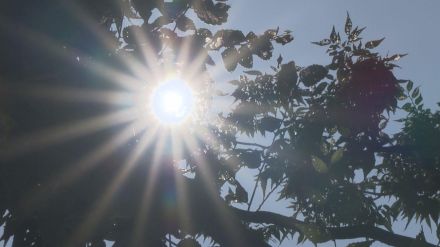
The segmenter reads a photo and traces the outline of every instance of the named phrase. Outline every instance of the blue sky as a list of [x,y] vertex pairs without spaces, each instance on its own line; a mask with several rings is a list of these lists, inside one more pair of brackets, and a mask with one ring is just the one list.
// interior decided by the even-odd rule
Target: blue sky
[[[348,0],[334,0],[330,1],[324,0],[282,0],[266,1],[244,0],[230,0],[231,9],[227,27],[261,32],[268,28],[275,28],[279,26],[281,30],[286,29],[292,30],[295,40],[290,44],[275,50],[274,58],[280,53],[287,59],[294,59],[298,65],[307,65],[315,63],[324,63],[329,61],[323,48],[310,44],[311,41],[317,41],[328,36],[331,30],[332,25],[336,26],[342,33],[347,10],[349,12],[354,25],[367,26],[363,37],[367,40],[387,37],[378,50],[383,54],[404,53],[410,54],[399,62],[403,69],[396,69],[396,75],[401,78],[412,79],[416,84],[421,85],[426,104],[433,107],[440,99],[436,93],[440,86],[440,74],[435,66],[439,64],[440,52],[439,42],[440,38],[440,14],[440,1],[434,0],[422,0],[418,1],[402,0],[372,0],[368,1]],[[269,63],[260,65],[268,67]]]

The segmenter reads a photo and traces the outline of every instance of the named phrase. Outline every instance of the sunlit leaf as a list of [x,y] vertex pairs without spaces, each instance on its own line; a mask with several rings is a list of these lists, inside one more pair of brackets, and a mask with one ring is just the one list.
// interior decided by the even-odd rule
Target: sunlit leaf
[[342,159],[344,151],[342,148],[334,152],[332,156],[331,157],[331,164],[334,164],[338,162]]
[[324,161],[317,157],[313,155],[312,156],[312,164],[315,170],[320,173],[324,173],[328,172],[328,167],[326,163]]

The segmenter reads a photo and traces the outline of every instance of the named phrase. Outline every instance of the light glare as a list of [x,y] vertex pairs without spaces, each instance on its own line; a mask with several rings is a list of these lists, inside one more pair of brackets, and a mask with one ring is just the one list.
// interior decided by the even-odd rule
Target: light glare
[[157,89],[154,91],[152,100],[152,109],[155,115],[162,123],[166,123],[171,124],[179,123],[185,119],[189,114],[192,109],[193,99],[192,93],[190,89],[184,81],[180,79],[172,79],[166,81],[159,85]]

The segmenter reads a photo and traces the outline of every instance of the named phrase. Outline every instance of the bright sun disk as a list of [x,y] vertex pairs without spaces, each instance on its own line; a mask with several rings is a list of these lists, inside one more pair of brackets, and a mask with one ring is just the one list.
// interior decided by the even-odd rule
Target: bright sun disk
[[192,108],[193,100],[193,96],[191,90],[187,84],[181,79],[170,79],[160,84],[153,93],[152,102],[152,110],[155,116],[163,123],[173,124],[182,122],[191,112]]

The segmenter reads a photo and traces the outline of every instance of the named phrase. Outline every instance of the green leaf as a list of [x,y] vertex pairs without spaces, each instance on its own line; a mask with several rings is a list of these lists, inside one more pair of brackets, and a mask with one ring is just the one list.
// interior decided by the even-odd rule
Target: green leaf
[[422,102],[423,98],[420,94],[415,100],[415,104],[418,105]]
[[326,163],[324,161],[317,157],[313,155],[312,156],[312,164],[316,171],[320,173],[324,173],[328,172],[328,167]]
[[407,112],[411,112],[412,111],[412,107],[411,103],[405,103],[402,107],[402,109],[406,111]]
[[415,88],[411,95],[413,99],[414,98],[415,98],[419,95],[420,91],[418,86],[417,88]]
[[331,157],[331,164],[334,164],[340,161],[343,156],[344,149],[343,151],[342,147],[341,149],[339,149],[333,153],[333,155]]
[[412,90],[413,86],[413,82],[410,80],[409,80],[406,86],[406,88],[408,92]]
[[372,49],[380,45],[380,43],[386,38],[382,38],[382,39],[370,41],[365,44],[365,47],[369,49]]
[[350,34],[352,27],[352,22],[350,18],[348,11],[347,14],[345,26],[345,32],[348,36]]

